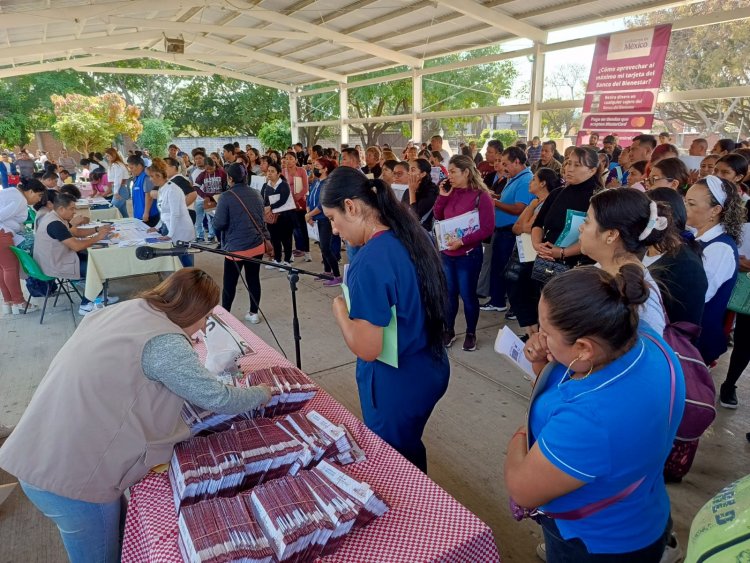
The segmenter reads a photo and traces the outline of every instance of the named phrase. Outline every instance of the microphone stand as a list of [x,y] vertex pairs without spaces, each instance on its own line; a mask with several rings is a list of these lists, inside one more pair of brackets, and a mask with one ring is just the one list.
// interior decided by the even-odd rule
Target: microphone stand
[[293,325],[293,334],[295,346],[296,367],[301,370],[301,335],[298,315],[296,293],[300,274],[318,278],[329,279],[333,279],[332,275],[324,273],[317,273],[290,266],[285,265],[256,258],[248,258],[244,256],[217,248],[203,246],[192,242],[180,242],[175,245],[178,248],[195,249],[201,252],[206,252],[234,258],[241,260],[246,260],[256,262],[262,265],[268,265],[286,271],[290,287],[292,301]]

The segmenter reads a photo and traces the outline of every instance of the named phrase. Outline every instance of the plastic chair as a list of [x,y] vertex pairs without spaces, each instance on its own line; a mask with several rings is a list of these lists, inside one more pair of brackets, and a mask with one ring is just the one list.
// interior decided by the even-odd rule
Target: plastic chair
[[[71,288],[81,299],[81,296],[74,284],[68,279],[57,278],[46,275],[32,256],[28,253],[12,245],[10,249],[16,256],[24,272],[30,277],[43,282],[48,282],[56,281],[59,286],[54,294],[49,293],[51,285],[47,283],[47,289],[39,323],[43,324],[48,298],[55,294],[55,302],[53,306],[56,306],[57,300],[61,291],[65,293],[70,302],[71,312],[73,319],[74,325],[77,325],[74,308],[74,303],[70,293]],[[31,295],[27,300],[24,312],[27,310],[30,303]]]

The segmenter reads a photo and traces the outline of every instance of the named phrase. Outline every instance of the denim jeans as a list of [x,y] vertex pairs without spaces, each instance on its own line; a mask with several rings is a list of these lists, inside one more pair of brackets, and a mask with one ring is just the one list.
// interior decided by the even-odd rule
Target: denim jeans
[[581,539],[573,538],[566,540],[562,538],[554,520],[544,516],[540,522],[543,530],[548,563],[656,563],[660,562],[672,530],[672,520],[670,515],[663,534],[653,543],[641,549],[627,553],[607,554],[594,554],[590,553]]
[[129,216],[127,208],[127,200],[123,198],[113,197],[111,201],[112,205],[117,208],[120,212],[123,218],[128,218]]
[[213,222],[211,216],[206,214],[204,208],[204,203],[203,199],[196,199],[194,207],[195,207],[196,219],[195,223],[196,231],[196,237],[203,240],[205,232],[203,222],[205,216],[208,223],[208,234],[209,238],[215,238],[216,235],[214,229]]
[[124,511],[121,499],[108,503],[94,503],[67,498],[41,489],[22,481],[20,485],[28,498],[42,513],[57,525],[69,559],[71,563],[117,563],[120,559],[122,534],[124,523]]
[[451,256],[441,253],[443,266],[446,278],[448,294],[448,312],[446,320],[446,329],[454,331],[455,321],[458,311],[458,297],[460,294],[464,307],[464,312],[466,320],[466,333],[475,334],[479,315],[479,300],[477,294],[477,286],[483,258],[481,245],[462,256]]

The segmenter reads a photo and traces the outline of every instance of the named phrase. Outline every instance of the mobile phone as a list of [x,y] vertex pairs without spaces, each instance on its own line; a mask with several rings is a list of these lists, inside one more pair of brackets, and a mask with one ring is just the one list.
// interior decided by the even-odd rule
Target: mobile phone
[[448,194],[452,191],[452,186],[450,180],[446,180],[441,183],[440,188],[443,193]]

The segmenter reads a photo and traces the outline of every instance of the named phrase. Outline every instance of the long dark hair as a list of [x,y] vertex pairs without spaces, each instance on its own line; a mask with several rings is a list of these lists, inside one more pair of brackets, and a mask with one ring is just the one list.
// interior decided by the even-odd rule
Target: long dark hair
[[[668,228],[661,230],[653,227],[648,235],[640,241],[639,238],[649,224],[651,200],[644,193],[632,188],[617,188],[604,190],[594,195],[590,200],[590,204],[597,222],[601,231],[612,229],[618,231],[625,251],[642,258],[649,246],[657,246],[663,253],[672,254],[676,253],[679,249],[681,241],[678,235]],[[668,221],[672,220],[669,206],[660,202],[656,202],[658,216],[665,217]]]
[[321,203],[324,207],[344,210],[344,201],[358,199],[378,215],[379,221],[389,228],[406,249],[416,270],[421,299],[425,312],[425,325],[429,345],[435,355],[439,356],[443,353],[442,336],[447,307],[446,297],[447,293],[446,281],[438,253],[416,217],[409,208],[398,201],[394,193],[382,179],[371,180],[359,171],[348,167],[338,167],[328,178],[321,195]]
[[702,256],[703,252],[701,244],[696,240],[694,235],[691,231],[687,230],[687,217],[686,208],[683,197],[675,190],[667,187],[662,187],[650,190],[645,194],[652,200],[658,202],[662,202],[668,205],[671,211],[671,217],[669,229],[674,229],[682,238],[685,244],[698,255]]
[[417,195],[422,196],[427,195],[429,192],[437,190],[437,186],[433,183],[431,175],[431,166],[428,160],[421,158],[417,158],[413,163],[425,176],[420,181],[420,183],[417,189]]

